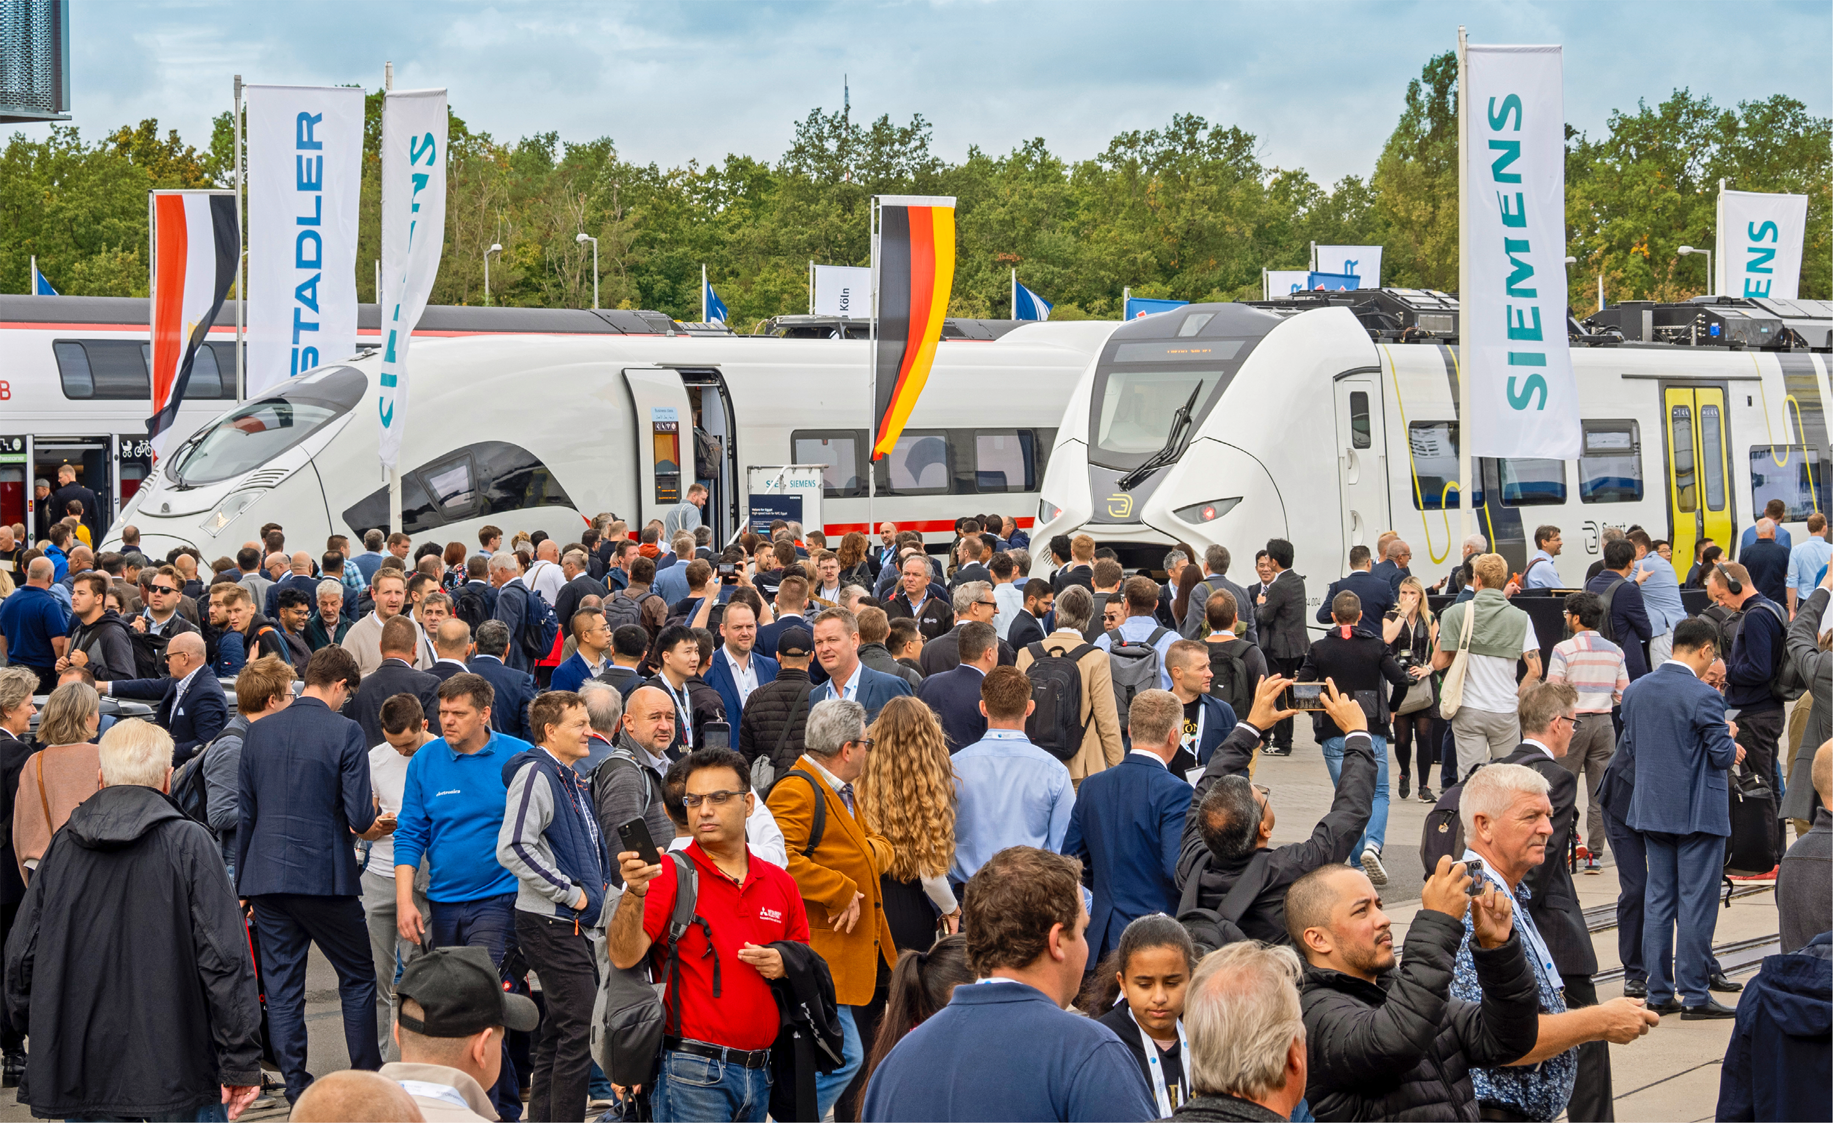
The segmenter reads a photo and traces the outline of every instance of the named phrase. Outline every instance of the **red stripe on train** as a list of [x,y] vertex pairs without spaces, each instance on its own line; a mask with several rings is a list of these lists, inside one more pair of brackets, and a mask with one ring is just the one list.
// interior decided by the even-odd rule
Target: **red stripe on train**
[[[921,533],[953,533],[955,526],[954,520],[935,520],[905,521],[894,519],[879,520],[893,524],[901,531],[913,531]],[[825,534],[832,537],[855,531],[872,535],[871,523],[827,523],[822,527]],[[1034,517],[1016,517],[1015,522],[1022,529],[1028,529],[1036,523]]]

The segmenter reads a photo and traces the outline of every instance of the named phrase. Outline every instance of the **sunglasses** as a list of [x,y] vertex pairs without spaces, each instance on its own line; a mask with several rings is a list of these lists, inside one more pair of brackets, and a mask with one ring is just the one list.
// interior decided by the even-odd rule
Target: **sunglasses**
[[178,589],[174,587],[166,586],[153,585],[148,587],[150,592],[163,595],[171,595],[177,593]]

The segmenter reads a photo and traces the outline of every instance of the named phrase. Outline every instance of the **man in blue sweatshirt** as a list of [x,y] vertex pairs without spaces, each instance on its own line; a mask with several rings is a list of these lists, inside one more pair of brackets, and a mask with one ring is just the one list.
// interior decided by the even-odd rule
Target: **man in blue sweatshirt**
[[[515,943],[516,876],[496,861],[497,843],[505,815],[507,788],[504,768],[511,758],[532,748],[527,742],[492,730],[488,722],[495,691],[483,677],[466,673],[449,677],[439,688],[440,726],[445,736],[426,744],[409,763],[395,837],[397,924],[402,938],[419,945],[429,925],[432,946],[485,946],[499,967]],[[522,1112],[518,1079],[505,1041],[501,1074],[490,1094],[502,1120],[520,1120]],[[428,860],[430,918],[423,918],[413,899],[414,879],[423,855]]]
[[[1001,850],[979,868],[965,888],[963,927],[977,983],[957,988],[947,1006],[908,1034],[879,1065],[868,1087],[862,1118],[872,1123],[912,1120],[1151,1120],[1160,1117],[1141,1070],[1118,1037],[1101,1022],[1065,1012],[1081,984],[1090,951],[1084,934],[1089,918],[1082,903],[1080,862],[1044,850],[1019,846]],[[1011,1064],[1012,1043],[1024,1042],[1025,1064]]]
[[[1784,639],[1789,625],[1786,609],[1757,590],[1747,569],[1738,562],[1721,562],[1707,579],[1708,596],[1728,610],[1743,613],[1743,623],[1726,656],[1725,705],[1737,724],[1736,742],[1746,750],[1745,767],[1775,787],[1778,746],[1784,726],[1784,704],[1770,689],[1786,665]],[[1771,840],[1778,857],[1782,850],[1779,821]]]

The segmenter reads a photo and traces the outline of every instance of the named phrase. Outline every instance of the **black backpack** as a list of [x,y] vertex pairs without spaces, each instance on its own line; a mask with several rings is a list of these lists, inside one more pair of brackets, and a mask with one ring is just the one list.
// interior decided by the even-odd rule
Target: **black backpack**
[[1781,702],[1793,702],[1806,692],[1806,685],[1802,680],[1796,662],[1789,658],[1787,648],[1787,634],[1789,622],[1781,607],[1766,598],[1757,603],[1757,607],[1767,610],[1777,619],[1780,631],[1775,650],[1772,654],[1772,665],[1776,670],[1769,686],[1770,694]]
[[[663,856],[676,864],[677,891],[667,930],[667,951],[654,953],[630,969],[611,968],[605,979],[603,1015],[592,1027],[592,1050],[601,1068],[614,1083],[650,1085],[658,1071],[664,1036],[669,1029],[679,1033],[679,1010],[671,1020],[666,1003],[667,988],[679,980],[680,942],[691,926],[699,925],[711,946],[710,927],[694,913],[697,900],[697,871],[691,859],[677,850]],[[721,987],[715,959],[714,998],[718,998]],[[662,961],[653,972],[652,961],[659,956]]]
[[1427,815],[1422,831],[1419,852],[1425,874],[1429,877],[1435,873],[1440,858],[1448,856],[1454,862],[1460,861],[1466,848],[1464,830],[1460,814],[1461,794],[1467,775],[1462,781],[1445,788]]
[[215,749],[224,736],[232,732],[245,736],[247,725],[235,730],[227,728],[173,773],[170,789],[170,797],[186,815],[202,825],[216,837],[216,832],[208,826],[208,804],[207,783],[204,772],[204,762],[211,751]]
[[1212,910],[1198,907],[1202,875],[1210,866],[1210,853],[1204,851],[1190,872],[1180,897],[1176,919],[1190,935],[1200,957],[1229,944],[1248,939],[1239,926],[1240,920],[1265,888],[1270,864],[1270,851],[1262,849],[1255,854],[1217,908]]
[[696,426],[694,430],[695,462],[697,475],[702,479],[713,480],[719,478],[719,463],[723,451],[722,442],[703,429]]
[[482,623],[490,618],[488,605],[482,593],[468,584],[459,590],[454,601],[453,614],[468,625],[473,636]]
[[1063,761],[1072,760],[1080,751],[1090,722],[1081,720],[1083,701],[1079,661],[1089,653],[1099,651],[1092,644],[1084,643],[1060,655],[1054,654],[1040,641],[1026,645],[1034,660],[1025,673],[1031,684],[1034,709],[1026,722],[1026,734],[1031,743]]
[[1617,644],[1619,647],[1623,646],[1616,634],[1611,614],[1612,603],[1616,592],[1628,580],[1617,574],[1618,579],[1610,585],[1606,591],[1597,595],[1601,601],[1602,613],[1598,629],[1599,634],[1605,639]]
[[799,777],[808,782],[814,794],[814,805],[813,818],[808,840],[801,851],[804,857],[812,857],[813,853],[824,837],[827,813],[822,782],[805,770],[791,768],[782,778]]
[[135,662],[135,676],[143,679],[163,677],[162,661],[171,636],[145,632],[135,632],[130,629],[129,634]]
[[1209,691],[1211,695],[1225,701],[1240,718],[1251,710],[1254,697],[1252,682],[1243,656],[1253,646],[1244,640],[1237,638],[1223,642],[1207,642],[1210,668],[1213,676]]

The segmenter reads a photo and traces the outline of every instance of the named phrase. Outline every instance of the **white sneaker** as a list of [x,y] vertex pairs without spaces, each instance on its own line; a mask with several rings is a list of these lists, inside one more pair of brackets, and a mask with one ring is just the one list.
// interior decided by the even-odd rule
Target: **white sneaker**
[[1385,886],[1389,880],[1387,871],[1381,861],[1379,850],[1370,846],[1364,850],[1359,861],[1373,886]]

